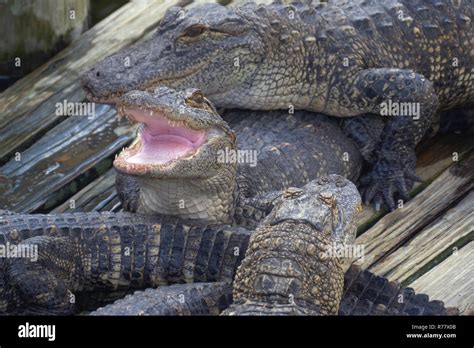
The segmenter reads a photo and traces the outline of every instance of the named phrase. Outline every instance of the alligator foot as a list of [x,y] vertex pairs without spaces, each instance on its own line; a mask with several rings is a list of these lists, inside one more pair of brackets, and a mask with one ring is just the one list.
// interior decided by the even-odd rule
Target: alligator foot
[[[414,152],[415,147],[429,128],[439,104],[438,99],[431,81],[409,69],[383,68],[376,68],[363,70],[357,73],[353,83],[347,90],[351,104],[358,107],[359,115],[369,113],[377,114],[383,116],[386,121],[384,128],[380,135],[380,142],[375,148],[373,167],[371,171],[362,181],[364,188],[364,201],[369,202],[373,199],[377,207],[384,201],[392,211],[396,208],[394,193],[398,193],[403,200],[409,199],[409,189],[415,180],[419,180],[414,174],[416,159]],[[370,145],[371,137],[358,135],[359,149],[364,143]]]
[[395,151],[387,151],[383,157],[377,161],[371,171],[360,178],[360,189],[364,204],[368,205],[373,200],[376,210],[380,210],[381,204],[385,203],[391,211],[400,206],[400,200],[396,203],[395,198],[399,198],[404,202],[410,199],[409,191],[413,186],[415,181],[422,181],[419,177],[415,175],[415,168],[416,158],[413,150],[408,150],[403,152],[406,156],[400,156],[400,153]]

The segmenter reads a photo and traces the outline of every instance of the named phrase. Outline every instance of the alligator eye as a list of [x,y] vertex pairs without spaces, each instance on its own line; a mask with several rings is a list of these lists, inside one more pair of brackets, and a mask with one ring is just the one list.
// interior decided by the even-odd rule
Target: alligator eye
[[197,37],[205,32],[207,28],[205,26],[199,25],[195,25],[190,27],[185,30],[182,36],[193,38]]
[[189,99],[196,103],[202,104],[203,103],[205,99],[203,93],[199,90],[193,92]]
[[288,187],[283,193],[283,198],[288,199],[292,199],[301,196],[302,193],[303,195],[303,190],[299,188],[293,187]]

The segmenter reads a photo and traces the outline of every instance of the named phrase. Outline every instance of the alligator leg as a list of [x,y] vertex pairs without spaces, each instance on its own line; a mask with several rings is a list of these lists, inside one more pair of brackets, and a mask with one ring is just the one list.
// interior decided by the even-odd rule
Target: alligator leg
[[385,124],[382,118],[376,115],[366,115],[362,116],[357,116],[342,120],[342,129],[351,140],[353,140],[365,160],[369,163],[373,165],[376,160],[376,148],[380,145],[381,135]]
[[217,282],[215,283],[202,283],[178,284],[154,289],[150,288],[143,291],[137,291],[132,295],[128,295],[124,298],[91,313],[91,315],[218,315],[232,303],[232,288],[231,284],[223,282]]
[[118,197],[122,204],[123,210],[131,212],[136,212],[138,207],[139,199],[140,188],[138,182],[134,177],[117,172],[116,173],[116,178],[115,185]]
[[16,296],[20,297],[20,301],[24,304],[22,314],[72,314],[74,309],[71,288],[77,257],[71,239],[67,237],[37,236],[23,241],[21,245],[28,246],[33,250],[37,248],[36,256],[32,253],[33,258],[21,257],[7,259],[5,270],[6,284],[16,290]]
[[[380,68],[382,69],[367,69],[358,73],[354,81],[346,92],[350,99],[348,102],[362,113],[373,113],[387,116],[387,121],[382,133],[380,145],[376,146],[375,160],[371,171],[360,180],[363,187],[363,197],[366,204],[374,199],[377,207],[384,200],[391,210],[396,208],[394,194],[398,193],[404,200],[410,199],[408,191],[416,178],[414,173],[416,161],[414,149],[430,125],[438,106],[438,99],[435,93],[432,83],[423,76],[410,70]],[[355,128],[355,124],[366,122],[362,118],[359,122],[355,119],[348,121],[352,123],[351,128]],[[366,147],[370,148],[370,137],[366,137],[368,144],[362,144],[362,150]]]

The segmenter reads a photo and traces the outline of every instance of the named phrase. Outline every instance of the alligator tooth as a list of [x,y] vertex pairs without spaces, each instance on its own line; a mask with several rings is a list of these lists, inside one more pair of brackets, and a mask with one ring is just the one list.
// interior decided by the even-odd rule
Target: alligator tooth
[[122,119],[124,111],[122,110],[124,109],[123,106],[119,106],[117,110],[118,112],[118,117],[119,121]]
[[153,110],[150,111],[150,116],[153,116]]

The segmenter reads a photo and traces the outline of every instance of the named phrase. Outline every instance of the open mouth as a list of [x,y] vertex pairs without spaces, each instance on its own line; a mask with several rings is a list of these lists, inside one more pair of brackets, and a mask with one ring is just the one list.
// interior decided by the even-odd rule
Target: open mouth
[[191,156],[196,153],[206,140],[206,130],[194,130],[184,122],[169,119],[164,111],[142,109],[138,107],[125,107],[121,106],[118,113],[126,115],[133,120],[142,124],[141,128],[137,137],[130,147],[124,150],[117,158],[115,164],[121,169],[126,169],[127,166],[148,166],[165,165],[176,160]]

